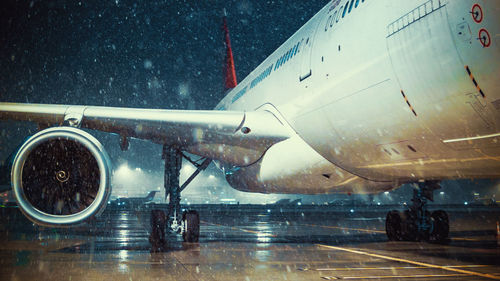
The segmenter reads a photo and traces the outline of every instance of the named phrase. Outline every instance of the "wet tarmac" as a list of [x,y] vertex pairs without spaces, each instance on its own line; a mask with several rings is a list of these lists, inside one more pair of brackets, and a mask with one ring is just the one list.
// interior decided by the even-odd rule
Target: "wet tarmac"
[[0,208],[0,280],[257,280],[483,280],[500,279],[500,248],[496,236],[496,223],[500,218],[500,208],[487,206],[442,206],[450,215],[451,239],[447,244],[435,244],[423,242],[388,242],[385,234],[384,227],[386,211],[395,206],[304,206],[296,207],[241,205],[206,205],[189,207],[199,210],[201,219],[200,243],[182,243],[179,235],[169,235],[166,252],[152,253],[148,242],[150,206],[139,210],[108,208],[99,218],[88,225],[67,229],[54,229],[35,226],[24,218],[17,208]]

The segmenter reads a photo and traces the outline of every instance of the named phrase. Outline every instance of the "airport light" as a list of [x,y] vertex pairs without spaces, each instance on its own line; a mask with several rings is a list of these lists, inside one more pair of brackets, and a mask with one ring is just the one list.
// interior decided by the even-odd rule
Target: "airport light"
[[384,194],[387,195],[390,193],[387,191],[385,191]]
[[354,209],[350,209],[350,212],[353,213],[354,213]]
[[440,195],[444,195],[444,191],[442,191],[441,190]]
[[466,201],[465,200],[464,205],[468,205],[468,202]]

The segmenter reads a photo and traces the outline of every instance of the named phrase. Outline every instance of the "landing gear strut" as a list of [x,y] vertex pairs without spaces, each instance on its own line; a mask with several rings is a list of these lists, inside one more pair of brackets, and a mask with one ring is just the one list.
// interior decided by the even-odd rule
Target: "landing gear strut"
[[388,213],[386,219],[386,233],[389,240],[396,241],[423,241],[444,242],[448,239],[449,231],[449,225],[448,216],[446,212],[442,210],[438,210],[431,213],[427,210],[427,200],[433,201],[433,191],[440,188],[439,182],[434,181],[427,181],[423,182],[419,182],[415,188],[412,200],[412,204],[409,209],[402,212],[393,210]]
[[[190,210],[182,213],[180,204],[181,200],[180,196],[183,189],[202,171],[207,168],[211,161],[210,159],[206,159],[200,164],[192,160],[175,147],[170,147],[164,146],[163,151],[163,157],[165,160],[165,172],[164,176],[165,198],[169,197],[168,209],[167,212],[160,210],[152,210],[151,215],[151,234],[149,240],[152,245],[154,251],[161,251],[165,243],[165,231],[182,235],[184,242],[198,242],[200,230],[199,226],[200,222],[199,215],[196,211]],[[179,176],[183,157],[197,167],[197,170],[185,181],[181,187],[179,184]]]

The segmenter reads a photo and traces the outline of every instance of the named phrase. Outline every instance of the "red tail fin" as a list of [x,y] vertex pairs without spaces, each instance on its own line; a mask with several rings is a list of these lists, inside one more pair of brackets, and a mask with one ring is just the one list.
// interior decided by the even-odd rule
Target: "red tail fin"
[[224,9],[223,26],[223,27],[225,35],[225,39],[226,53],[224,70],[225,82],[225,90],[231,89],[235,87],[236,87],[237,83],[234,61],[230,42],[229,31],[227,25],[226,16],[226,12]]

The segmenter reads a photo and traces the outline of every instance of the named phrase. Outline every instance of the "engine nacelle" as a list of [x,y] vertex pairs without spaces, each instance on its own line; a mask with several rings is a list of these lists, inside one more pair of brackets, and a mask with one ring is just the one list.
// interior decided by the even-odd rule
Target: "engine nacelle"
[[53,127],[39,132],[28,139],[21,147],[14,160],[11,173],[12,187],[19,207],[26,216],[35,223],[47,226],[68,226],[81,223],[97,215],[104,210],[111,192],[111,163],[108,155],[104,148],[96,138],[80,129],[69,127]]

